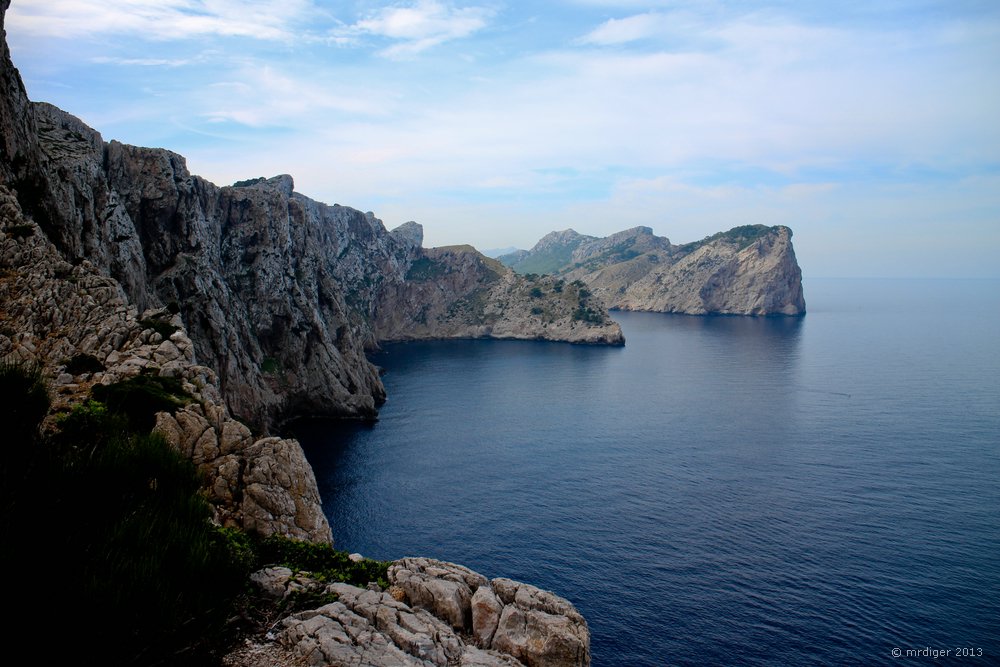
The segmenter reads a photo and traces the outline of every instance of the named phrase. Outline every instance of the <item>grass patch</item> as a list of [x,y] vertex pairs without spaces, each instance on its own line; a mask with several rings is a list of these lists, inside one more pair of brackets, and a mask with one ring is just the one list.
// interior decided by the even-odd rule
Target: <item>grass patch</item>
[[179,408],[193,401],[193,397],[184,390],[182,381],[178,378],[157,376],[149,374],[142,374],[114,384],[93,386],[92,393],[94,399],[106,405],[110,411],[125,416],[132,428],[139,432],[148,432],[155,424],[155,414],[162,411],[173,413]]
[[370,582],[376,582],[383,588],[388,587],[387,571],[389,563],[365,559],[359,562],[351,561],[346,552],[336,550],[330,545],[306,542],[276,535],[259,541],[256,546],[257,566],[278,565],[300,572],[308,572],[312,578],[322,582],[343,582],[363,587]]
[[178,327],[166,321],[154,318],[143,318],[139,323],[145,330],[152,329],[164,339],[169,339],[171,335],[179,330]]
[[448,272],[446,265],[443,264],[427,257],[419,257],[412,263],[407,272],[406,277],[407,280],[424,281],[444,275]]
[[274,375],[281,371],[281,364],[275,357],[265,357],[261,363],[260,369],[263,374]]

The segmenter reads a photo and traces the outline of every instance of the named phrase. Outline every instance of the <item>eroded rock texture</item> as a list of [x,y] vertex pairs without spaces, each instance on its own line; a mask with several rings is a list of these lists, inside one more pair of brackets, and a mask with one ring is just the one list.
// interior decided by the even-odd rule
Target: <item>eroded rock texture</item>
[[[507,579],[495,579],[491,582],[479,574],[455,564],[424,558],[405,558],[390,565],[390,580],[396,583],[385,593],[375,586],[365,589],[341,583],[324,585],[282,568],[271,568],[254,574],[254,581],[272,597],[283,598],[298,590],[309,589],[336,596],[337,601],[312,610],[296,613],[280,621],[272,637],[285,652],[285,659],[308,665],[388,665],[492,667],[530,666],[582,667],[590,664],[589,633],[586,623],[570,602],[553,594]],[[247,653],[259,653],[274,662],[273,651],[263,642]],[[488,598],[489,614],[477,610],[477,604]]]
[[748,225],[717,234],[693,243],[674,245],[666,238],[655,236],[649,227],[637,227],[603,238],[590,237],[568,230],[548,234],[530,251],[521,251],[499,258],[506,264],[523,273],[534,272],[549,273],[569,281],[580,280],[602,298],[609,308],[691,314],[770,315],[802,315],[805,311],[800,269],[797,263],[791,241],[791,229],[781,226]]

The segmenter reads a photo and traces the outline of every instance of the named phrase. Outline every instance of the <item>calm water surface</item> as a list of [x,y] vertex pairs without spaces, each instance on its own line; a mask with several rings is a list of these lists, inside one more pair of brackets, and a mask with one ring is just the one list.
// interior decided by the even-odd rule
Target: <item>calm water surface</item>
[[383,559],[419,554],[459,562],[490,577],[507,576],[551,589],[573,601],[590,622],[594,665],[805,664],[930,664],[930,657],[893,659],[891,649],[981,649],[983,657],[952,659],[953,664],[1000,664],[1000,282],[813,280],[805,284],[809,313],[804,319],[713,318],[617,313],[628,342],[624,349],[584,347],[538,342],[464,341],[394,344],[378,355],[389,397],[377,425],[347,427],[313,421],[299,427],[339,547]]

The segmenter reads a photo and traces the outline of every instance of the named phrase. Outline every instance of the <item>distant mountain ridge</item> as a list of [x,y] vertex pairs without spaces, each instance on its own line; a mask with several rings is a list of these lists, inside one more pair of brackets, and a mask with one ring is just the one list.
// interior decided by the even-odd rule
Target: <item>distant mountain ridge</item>
[[687,244],[673,245],[668,238],[654,235],[651,228],[643,226],[634,227],[603,238],[580,234],[572,229],[548,233],[529,251],[522,250],[499,257],[499,261],[523,274],[548,274],[571,281],[583,281],[610,309],[667,312],[697,315],[712,314],[743,315],[801,315],[806,312],[799,268],[791,242],[792,230],[784,226],[744,225]]

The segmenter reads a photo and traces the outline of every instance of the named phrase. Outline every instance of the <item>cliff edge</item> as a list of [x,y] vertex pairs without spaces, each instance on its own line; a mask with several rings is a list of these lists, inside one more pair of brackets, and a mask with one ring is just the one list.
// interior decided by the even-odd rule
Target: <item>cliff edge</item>
[[[50,426],[103,389],[136,380],[178,387],[185,399],[155,415],[154,430],[195,465],[217,524],[263,535],[281,535],[329,545],[332,541],[314,476],[297,441],[266,435],[279,419],[303,413],[372,419],[385,394],[377,370],[364,355],[381,340],[416,337],[537,337],[587,343],[622,344],[621,332],[600,303],[577,293],[578,309],[586,307],[587,318],[573,318],[562,299],[471,250],[423,250],[420,226],[410,222],[390,233],[373,214],[314,201],[295,192],[291,177],[258,178],[221,187],[189,173],[183,157],[169,151],[107,142],[79,119],[51,105],[29,101],[2,34],[0,66],[0,359],[39,366],[53,397]],[[460,566],[406,558],[394,564],[395,591],[379,592],[332,584],[338,602],[282,620],[282,644],[300,664],[343,664],[325,651],[342,639],[351,664],[589,665],[589,635],[585,622],[568,601],[526,585],[473,578],[466,601],[455,579],[467,576]],[[472,596],[486,585],[497,600],[496,609],[511,619],[507,630],[499,617],[493,634],[506,640],[468,640]],[[450,607],[460,595],[462,623],[456,626]],[[158,489],[156,477],[139,481],[152,493]],[[0,32],[10,1],[0,0]],[[549,307],[553,320],[534,317]]]
[[764,316],[776,315],[797,316],[805,313],[801,274],[791,242],[792,230],[783,226],[746,225],[716,234],[696,242],[674,246],[667,238],[655,236],[649,227],[637,227],[602,238],[582,235],[572,230],[549,233],[530,250],[503,256],[499,260],[521,273],[547,273],[570,280],[581,280],[612,309],[648,311],[697,315],[716,314]]

